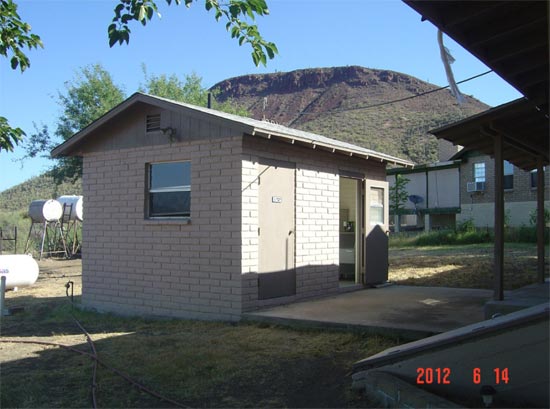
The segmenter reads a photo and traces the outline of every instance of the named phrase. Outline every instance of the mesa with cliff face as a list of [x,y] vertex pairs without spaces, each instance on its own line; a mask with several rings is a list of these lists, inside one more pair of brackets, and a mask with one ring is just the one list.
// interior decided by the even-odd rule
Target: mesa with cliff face
[[[487,105],[474,98],[466,96],[466,102],[460,105],[447,89],[416,97],[413,97],[439,88],[434,85],[402,73],[386,70],[372,69],[355,66],[296,70],[291,72],[240,76],[222,81],[212,87],[218,93],[216,97],[220,102],[229,99],[248,110],[252,118],[269,120],[284,125],[313,132],[421,163],[437,161],[437,140],[426,131],[489,109]],[[413,98],[393,103],[388,102],[409,98]]]

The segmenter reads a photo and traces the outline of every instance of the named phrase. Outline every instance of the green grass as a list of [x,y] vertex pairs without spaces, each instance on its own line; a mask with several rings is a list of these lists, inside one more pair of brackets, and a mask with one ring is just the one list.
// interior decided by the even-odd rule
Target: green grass
[[[361,407],[369,404],[350,389],[352,379],[348,376],[353,362],[398,344],[399,340],[353,332],[342,332],[296,329],[261,324],[187,321],[183,320],[149,320],[75,311],[77,318],[95,339],[99,356],[110,365],[123,371],[142,384],[172,399],[193,407]],[[2,407],[90,407],[91,364],[89,359],[63,350],[38,348],[36,355],[2,363],[2,384],[0,403]],[[72,322],[69,306],[54,303],[30,308],[24,313],[5,318],[3,322],[3,337],[38,335],[55,342],[67,342],[81,332]],[[166,407],[170,405],[141,392],[101,366],[98,372],[98,402],[100,407]],[[85,351],[89,349],[82,336],[77,347]],[[2,348],[17,348],[15,344],[0,344]]]
[[[485,228],[473,228],[475,229],[459,230],[436,230],[429,232],[416,232],[412,233],[408,232],[393,233],[390,237],[389,242],[390,247],[439,246],[478,244],[487,243],[494,243],[494,238],[493,231]],[[537,239],[536,231],[535,227],[529,226],[523,226],[519,227],[506,227],[504,236],[505,242],[514,243],[536,243]],[[549,229],[545,229],[545,242],[548,243],[549,233]]]

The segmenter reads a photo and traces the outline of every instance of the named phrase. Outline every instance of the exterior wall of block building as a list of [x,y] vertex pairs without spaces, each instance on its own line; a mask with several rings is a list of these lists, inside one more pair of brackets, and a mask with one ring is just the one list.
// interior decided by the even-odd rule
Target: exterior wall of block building
[[[301,299],[336,293],[339,287],[339,179],[341,171],[359,174],[372,181],[385,182],[385,164],[321,151],[313,152],[311,148],[299,147],[290,147],[288,143],[276,142],[258,138],[246,137],[243,142],[243,172],[242,187],[243,193],[242,246],[243,300],[243,310],[247,311],[264,306],[285,303]],[[295,226],[296,242],[295,246],[296,276],[296,295],[268,300],[258,300],[257,272],[258,268],[258,183],[258,163],[261,158],[280,160],[296,164],[295,181]]]
[[[119,118],[116,126],[98,130],[83,152],[84,173],[83,184],[85,221],[83,229],[83,277],[82,300],[84,307],[121,314],[217,320],[238,320],[243,312],[267,305],[338,292],[339,170],[357,172],[372,180],[385,181],[385,165],[379,161],[359,159],[244,135],[226,124],[186,117],[180,113],[144,105],[133,108]],[[296,162],[295,181],[296,264],[297,278],[295,296],[259,301],[257,291],[258,243],[257,231],[258,219],[258,161],[261,157]],[[149,163],[189,161],[191,165],[191,214],[189,220],[151,220],[146,216]],[[162,127],[174,128],[177,140],[170,141],[162,132],[148,133],[144,130],[145,116],[150,113],[161,113]]]
[[[494,178],[495,174],[494,161],[490,156],[481,154],[470,154],[464,158],[460,168],[460,187],[461,211],[457,216],[457,221],[462,222],[469,220],[473,220],[476,226],[493,228],[494,222]],[[513,167],[513,188],[504,190],[505,212],[506,221],[509,226],[530,226],[530,215],[536,210],[537,189],[531,183],[532,174],[517,167]],[[485,190],[481,192],[467,192],[467,183],[474,181],[474,163],[485,163]],[[546,169],[544,178],[545,188],[545,208],[550,208],[550,172]]]

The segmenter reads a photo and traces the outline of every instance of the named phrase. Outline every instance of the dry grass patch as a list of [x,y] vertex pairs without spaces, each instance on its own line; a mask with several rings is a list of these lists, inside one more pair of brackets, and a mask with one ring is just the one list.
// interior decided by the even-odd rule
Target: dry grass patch
[[[78,263],[48,260],[41,262],[41,277],[35,286],[6,294],[8,307],[23,306],[23,312],[2,319],[2,339],[39,340],[73,346],[84,351],[90,351],[83,334],[73,321],[73,313],[93,337],[100,358],[111,366],[124,371],[137,381],[167,397],[192,407],[364,407],[370,403],[352,391],[349,373],[354,362],[398,344],[400,340],[349,332],[298,330],[268,325],[177,320],[147,320],[72,310],[66,298],[64,285],[69,279],[75,281],[75,295],[78,302],[80,293]],[[0,407],[90,407],[91,362],[89,358],[62,349],[43,346],[0,343],[0,363],[2,367],[2,387],[0,391]],[[99,407],[171,407],[167,403],[145,394],[104,368],[99,367],[97,393]]]
[[[442,286],[462,288],[476,288],[489,289],[493,288],[493,244],[482,244],[455,246],[420,247],[390,248],[390,262],[389,277],[390,281],[405,285],[436,286]],[[507,243],[505,248],[504,269],[504,285],[506,290],[516,289],[536,282],[536,270],[537,264],[535,244]]]

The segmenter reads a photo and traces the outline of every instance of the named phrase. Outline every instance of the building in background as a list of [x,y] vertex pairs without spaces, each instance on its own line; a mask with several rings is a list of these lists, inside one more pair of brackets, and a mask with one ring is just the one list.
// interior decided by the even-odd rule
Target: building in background
[[[405,186],[408,198],[403,210],[399,211],[400,215],[400,226],[397,221],[399,215],[391,213],[390,217],[394,222],[394,231],[407,230],[426,230],[448,228],[455,228],[457,216],[460,212],[460,160],[416,166],[412,169],[402,168],[387,169],[387,180],[390,187],[394,186],[397,175],[409,180]],[[396,200],[390,196],[390,202]]]
[[[477,227],[494,227],[494,159],[490,156],[475,151],[463,149],[451,158],[460,161],[460,211],[457,215],[457,222],[472,220]],[[536,210],[537,182],[537,170],[526,171],[512,165],[509,161],[504,161],[504,192],[505,224],[511,227],[528,226],[533,224],[532,218]],[[545,208],[550,208],[550,191],[548,187],[550,183],[549,172],[545,171]]]

